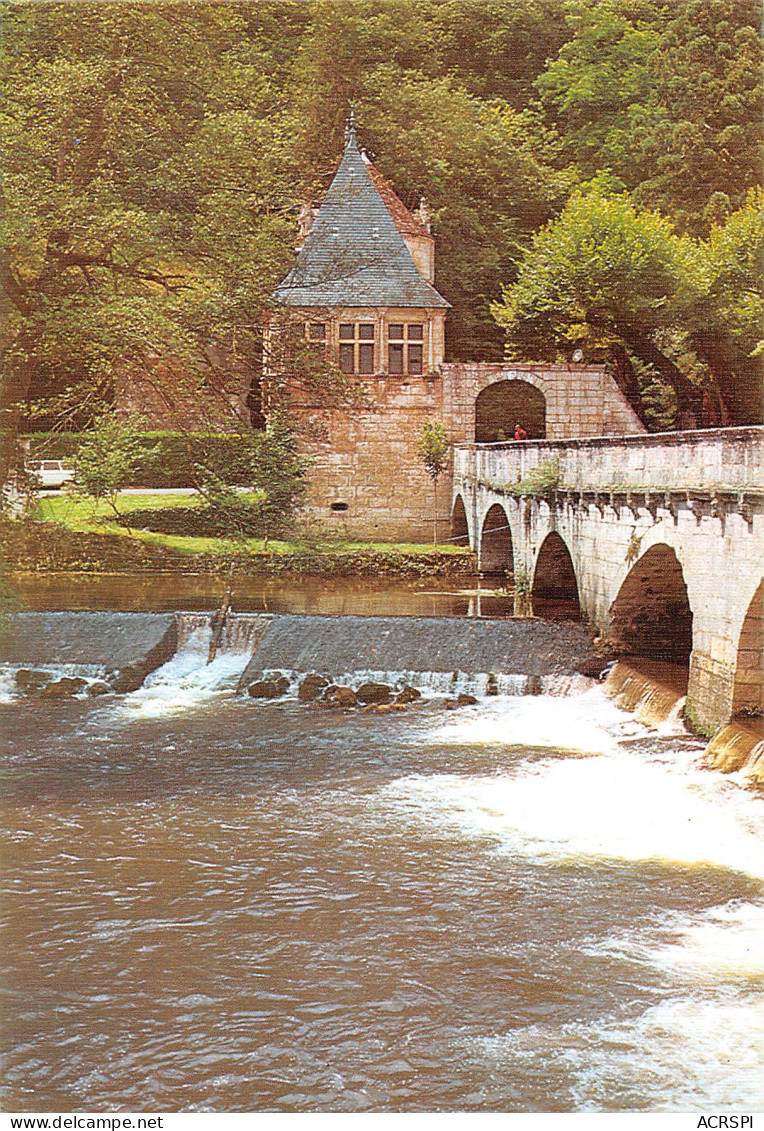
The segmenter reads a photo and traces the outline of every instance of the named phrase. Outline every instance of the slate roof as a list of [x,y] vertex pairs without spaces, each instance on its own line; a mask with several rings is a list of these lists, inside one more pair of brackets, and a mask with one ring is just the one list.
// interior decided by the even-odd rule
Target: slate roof
[[410,211],[399,198],[390,184],[383,175],[368,159],[362,150],[362,157],[374,184],[378,190],[383,201],[393,219],[398,230],[404,238],[407,236],[432,238],[417,214]]
[[293,267],[271,296],[274,302],[298,307],[375,306],[446,308],[451,305],[419,274],[409,251],[357,145],[355,132],[352,128],[341,163]]

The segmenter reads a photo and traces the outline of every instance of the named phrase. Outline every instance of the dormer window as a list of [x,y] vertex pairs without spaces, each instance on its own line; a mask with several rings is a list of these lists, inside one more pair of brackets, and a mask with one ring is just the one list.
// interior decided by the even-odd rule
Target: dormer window
[[342,373],[369,375],[375,373],[375,323],[340,323],[339,330],[339,368]]
[[423,371],[423,350],[424,326],[419,322],[409,324],[389,324],[388,329],[388,370],[391,375],[421,375]]

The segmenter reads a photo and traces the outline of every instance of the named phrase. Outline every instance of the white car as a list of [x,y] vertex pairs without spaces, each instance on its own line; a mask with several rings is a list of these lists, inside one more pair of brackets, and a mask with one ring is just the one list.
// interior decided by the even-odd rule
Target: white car
[[65,468],[61,460],[35,460],[27,463],[26,467],[39,481],[42,488],[60,488],[74,479],[74,470]]

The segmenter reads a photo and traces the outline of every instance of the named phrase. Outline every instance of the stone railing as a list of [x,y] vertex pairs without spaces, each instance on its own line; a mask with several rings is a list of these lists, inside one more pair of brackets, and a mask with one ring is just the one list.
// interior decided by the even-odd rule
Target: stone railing
[[736,494],[757,498],[764,492],[764,426],[740,427],[634,436],[601,437],[552,441],[541,440],[487,445],[463,445],[456,448],[454,454],[455,490],[465,481],[499,491],[525,479],[541,462],[556,461],[559,475],[559,490],[564,492],[599,493],[623,492],[675,493],[687,492],[708,497]]

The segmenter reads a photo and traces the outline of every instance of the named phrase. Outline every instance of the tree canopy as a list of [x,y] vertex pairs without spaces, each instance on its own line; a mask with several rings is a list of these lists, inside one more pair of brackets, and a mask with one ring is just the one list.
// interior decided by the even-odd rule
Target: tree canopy
[[587,187],[573,193],[560,215],[535,235],[514,283],[505,289],[504,300],[493,307],[498,321],[510,330],[517,349],[552,358],[563,341],[612,360],[616,378],[648,424],[674,423],[671,415],[663,422],[666,405],[651,413],[642,392],[656,377],[673,391],[681,425],[695,427],[703,418],[703,388],[716,392],[718,423],[725,423],[731,411],[740,419],[755,419],[758,364],[756,355],[761,327],[762,300],[759,276],[763,236],[761,191],[750,193],[745,205],[704,241],[678,234],[670,219],[637,207],[626,192],[616,192],[600,177]]
[[[759,371],[760,211],[761,94],[760,0],[362,0],[247,0],[237,3],[4,1],[0,62],[3,78],[2,284],[6,313],[2,335],[4,407],[64,404],[82,422],[108,403],[120,370],[154,374],[171,357],[198,391],[212,389],[218,369],[258,362],[268,295],[292,260],[300,205],[320,195],[337,165],[348,107],[354,104],[361,142],[408,205],[427,197],[438,240],[438,288],[453,305],[447,345],[451,358],[500,359],[506,348],[565,357],[574,341],[609,359],[655,425],[667,422],[674,399],[695,413],[702,386],[721,389],[729,420],[750,419]],[[572,260],[583,254],[589,274]],[[593,226],[586,243],[586,208]]]

